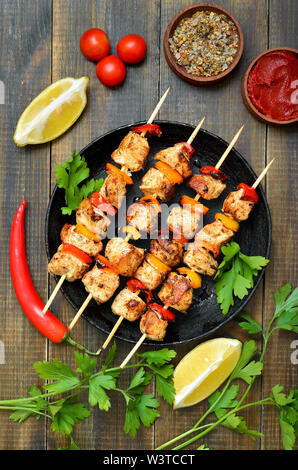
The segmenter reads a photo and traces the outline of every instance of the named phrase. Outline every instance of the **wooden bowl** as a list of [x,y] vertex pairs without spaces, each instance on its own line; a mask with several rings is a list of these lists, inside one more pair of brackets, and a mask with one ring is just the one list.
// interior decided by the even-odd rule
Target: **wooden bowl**
[[293,119],[284,121],[276,120],[266,116],[259,111],[254,105],[251,100],[249,96],[247,87],[248,77],[252,69],[259,59],[265,55],[271,52],[276,51],[288,51],[293,52],[298,55],[298,50],[293,48],[285,47],[279,47],[275,48],[272,48],[265,51],[259,55],[251,62],[244,75],[242,79],[241,90],[242,96],[244,103],[248,109],[256,118],[262,122],[269,124],[278,125],[285,125],[292,124],[298,121],[298,117]]
[[[168,64],[173,71],[181,78],[186,81],[195,85],[206,85],[218,82],[228,76],[236,67],[242,55],[244,46],[244,37],[239,23],[235,17],[228,11],[222,7],[214,4],[206,3],[198,3],[188,7],[187,7],[179,11],[169,24],[165,33],[163,44],[165,56]],[[219,14],[225,14],[229,20],[230,20],[235,24],[239,38],[239,46],[233,62],[231,64],[226,70],[217,75],[209,77],[202,77],[192,74],[187,73],[184,68],[177,63],[169,47],[169,38],[171,38],[176,28],[181,20],[191,16],[198,11],[207,11],[213,11]]]

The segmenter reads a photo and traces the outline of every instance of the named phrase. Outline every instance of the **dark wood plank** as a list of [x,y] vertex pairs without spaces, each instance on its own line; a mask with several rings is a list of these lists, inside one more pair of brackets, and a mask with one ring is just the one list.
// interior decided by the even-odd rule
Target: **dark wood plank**
[[[297,219],[295,212],[297,205],[297,187],[295,175],[297,175],[297,126],[281,128],[268,126],[268,141],[267,160],[277,157],[267,177],[267,191],[273,225],[273,241],[271,253],[271,262],[267,271],[265,283],[264,321],[267,325],[275,309],[273,297],[274,291],[289,281],[294,287],[297,282],[297,259],[295,252],[297,245]],[[284,385],[286,391],[297,387],[297,366],[291,363],[291,355],[293,351],[291,344],[296,336],[288,332],[274,333],[269,345],[264,370],[264,396],[270,395],[272,387],[277,384]],[[269,26],[269,47],[275,47],[284,46],[297,47],[296,35],[296,26],[298,19],[298,7],[297,3],[286,0],[282,2],[271,0],[269,6],[270,21]],[[266,408],[264,412],[264,431],[265,437],[262,444],[262,448],[282,449],[277,410]]]
[[[1,116],[0,128],[1,148],[1,162],[0,173],[1,201],[0,266],[2,277],[0,288],[1,309],[2,313],[0,339],[4,342],[6,364],[0,364],[1,399],[26,396],[27,389],[30,385],[37,382],[37,377],[33,369],[33,362],[45,359],[47,342],[28,321],[17,302],[10,279],[9,264],[9,240],[11,224],[15,211],[24,198],[28,199],[26,218],[27,257],[34,284],[43,299],[47,297],[46,259],[44,245],[44,216],[47,205],[49,186],[49,145],[19,148],[13,143],[13,134],[19,116],[34,97],[51,83],[51,1],[27,0],[12,1],[2,0],[1,5],[0,34],[1,38],[0,60],[1,66],[1,79],[5,85],[5,104],[0,104]],[[38,422],[30,419],[21,425],[8,420],[9,413],[0,411],[0,449],[44,449],[46,444],[45,424],[43,418]]]
[[[98,1],[88,2],[76,0],[72,2],[54,1],[53,15],[53,81],[65,76],[78,77],[84,75],[90,76],[90,85],[87,108],[77,124],[52,146],[52,172],[56,162],[61,162],[69,157],[73,148],[80,149],[97,136],[121,125],[149,117],[159,97],[158,81],[159,59],[159,0],[143,0],[136,2],[132,0],[120,1]],[[113,89],[105,87],[96,79],[95,65],[84,58],[79,49],[80,34],[91,27],[98,27],[105,30],[112,44],[112,54],[116,51],[117,41],[124,35],[132,32],[141,34],[146,39],[148,46],[148,57],[141,65],[127,68],[127,76],[123,85]],[[137,438],[132,440],[123,433],[124,415],[124,404],[121,397],[115,396],[111,411],[107,413],[95,411],[93,416],[75,432],[75,437],[81,448],[98,449],[132,449],[153,447],[153,428],[140,431]],[[105,335],[100,334],[83,319],[73,331],[74,338],[94,350],[104,341]],[[69,323],[74,314],[73,310],[60,296],[53,307],[55,311],[59,311],[65,322]],[[73,350],[69,348],[51,348],[51,356],[73,363]],[[131,348],[131,345],[118,341],[117,363],[119,364]],[[49,448],[55,448],[62,443],[49,431]],[[122,383],[126,385],[131,378],[131,373],[126,373]],[[52,188],[55,182],[52,174]]]
[[[247,3],[228,1],[217,2],[236,16],[244,32],[245,42],[244,54],[239,65],[230,77],[217,85],[197,87],[180,80],[168,67],[161,51],[161,90],[171,84],[172,90],[161,112],[161,118],[175,120],[195,124],[205,115],[206,119],[203,127],[229,141],[244,122],[246,126],[236,146],[258,174],[264,166],[265,160],[265,145],[266,131],[265,126],[258,122],[249,114],[244,105],[241,97],[240,88],[241,77],[252,58],[267,47],[267,1],[255,1]],[[167,415],[167,424],[166,429],[161,420],[156,426],[156,443],[160,444],[171,437],[181,433],[190,427],[191,423],[195,423],[202,414],[207,404],[203,404],[170,413],[168,405],[161,406],[161,415]],[[254,442],[247,438],[225,430],[220,430],[206,437],[203,442],[213,449],[254,449],[260,445],[258,441]],[[168,24],[176,13],[182,8],[194,2],[180,0],[175,2],[167,1],[162,1],[161,32],[161,40]],[[256,319],[261,320],[262,304],[262,286],[246,310],[251,312]],[[248,421],[249,426],[257,430],[261,427],[259,410],[254,410],[249,414]],[[198,343],[192,343],[177,348],[178,360]],[[251,396],[255,398],[260,397],[261,393],[260,383],[257,383]],[[230,330],[226,329],[218,334],[223,336],[227,335]],[[199,147],[199,138],[196,143]]]

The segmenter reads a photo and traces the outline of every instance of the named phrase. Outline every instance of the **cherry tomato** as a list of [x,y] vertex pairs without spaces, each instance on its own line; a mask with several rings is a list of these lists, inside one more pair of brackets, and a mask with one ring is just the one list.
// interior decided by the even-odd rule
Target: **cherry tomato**
[[121,59],[125,62],[129,64],[134,64],[138,63],[144,59],[146,52],[146,43],[144,39],[140,35],[134,34],[128,34],[120,39],[117,45],[117,53]]
[[84,56],[88,59],[92,61],[98,61],[108,55],[110,51],[110,44],[107,36],[105,32],[100,29],[96,28],[92,28],[84,32],[80,40],[80,48]]
[[122,83],[126,75],[126,69],[124,63],[116,56],[110,55],[99,61],[96,67],[96,74],[99,80],[105,85],[113,87]]

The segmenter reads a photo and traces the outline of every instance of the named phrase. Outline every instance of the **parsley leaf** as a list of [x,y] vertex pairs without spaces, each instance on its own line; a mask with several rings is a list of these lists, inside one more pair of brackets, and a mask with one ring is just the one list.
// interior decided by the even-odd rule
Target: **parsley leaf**
[[34,364],[34,368],[41,378],[45,380],[56,380],[56,381],[45,385],[42,387],[50,392],[61,393],[65,392],[71,389],[80,383],[80,380],[76,373],[72,370],[70,366],[58,360],[54,359],[52,363],[46,361],[38,362]]
[[92,179],[88,181],[83,185],[79,186],[83,181],[89,177],[90,171],[87,165],[84,157],[83,157],[74,150],[70,161],[62,163],[62,165],[56,164],[54,171],[58,187],[65,189],[65,198],[66,206],[61,208],[63,214],[71,215],[72,211],[77,209],[81,201],[95,191],[100,191],[104,181],[102,178],[97,180]]
[[220,304],[222,311],[224,315],[228,313],[230,307],[234,305],[234,296],[242,299],[248,294],[248,290],[254,286],[254,278],[262,268],[266,266],[270,261],[260,256],[247,256],[240,252],[240,247],[236,242],[232,242],[222,247],[221,251],[224,255],[224,259],[220,265],[214,278],[215,282],[215,289],[218,303]]
[[75,351],[75,355],[76,363],[78,367],[76,370],[77,372],[82,373],[85,377],[89,377],[94,369],[96,368],[97,364],[97,360],[93,358],[90,357],[87,353],[83,354],[79,352]]
[[173,350],[169,350],[168,348],[164,348],[159,350],[154,351],[150,351],[138,354],[137,355],[137,356],[145,358],[147,362],[150,366],[152,364],[161,365],[165,364],[170,361],[176,356],[176,352]]
[[251,334],[256,334],[262,332],[263,330],[261,325],[249,315],[245,312],[240,313],[240,317],[247,321],[243,322],[239,322],[239,324],[243,329],[248,331]]
[[55,414],[53,418],[53,422],[50,428],[57,433],[61,432],[63,434],[70,435],[72,431],[74,425],[90,416],[91,412],[85,407],[83,403],[79,402],[73,402],[73,400],[66,400],[62,407]]
[[97,404],[100,410],[108,411],[111,406],[110,400],[107,394],[104,389],[109,390],[115,389],[116,385],[115,378],[110,375],[97,375],[89,380],[89,391],[88,400],[91,406],[96,406]]
[[144,394],[132,399],[128,402],[127,407],[124,428],[125,433],[130,433],[130,437],[135,437],[137,431],[142,423],[145,427],[149,427],[155,420],[161,414],[156,410],[160,405],[153,395],[149,394]]

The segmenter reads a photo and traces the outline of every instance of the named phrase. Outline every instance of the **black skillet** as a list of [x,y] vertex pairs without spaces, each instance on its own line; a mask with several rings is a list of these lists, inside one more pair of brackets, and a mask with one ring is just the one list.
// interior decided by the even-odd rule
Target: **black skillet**
[[[212,278],[203,277],[202,288],[195,290],[193,302],[186,315],[177,313],[175,323],[170,323],[163,344],[168,345],[180,343],[202,338],[214,332],[220,327],[240,313],[254,294],[264,273],[263,269],[255,279],[254,286],[243,300],[236,299],[234,305],[226,316],[223,315],[217,302]],[[268,205],[262,188],[258,186],[259,201],[247,222],[241,223],[241,228],[235,239],[239,244],[243,253],[247,255],[260,255],[268,258],[271,244],[271,220]],[[162,127],[162,136],[150,138],[150,152],[147,165],[144,172],[134,173],[133,178],[135,183],[133,187],[128,187],[127,206],[131,204],[136,197],[142,196],[139,187],[143,174],[153,165],[153,157],[157,152],[178,142],[187,140],[194,128],[190,125],[176,122],[162,121],[154,121]],[[99,178],[106,176],[105,167],[106,163],[111,161],[110,156],[113,150],[117,147],[132,125],[139,125],[145,122],[141,122],[120,127],[95,139],[80,152],[85,158],[90,171],[90,177]],[[234,148],[225,161],[221,168],[228,176],[227,188],[217,200],[203,202],[211,209],[204,218],[204,224],[212,222],[215,213],[221,210],[223,201],[229,192],[235,189],[238,184],[242,182],[252,185],[256,179],[255,174],[248,163]],[[62,215],[61,208],[64,204],[64,191],[56,186],[51,197],[46,216],[46,249],[49,260],[52,257],[60,243],[60,231],[65,222],[75,223],[75,213],[70,217]],[[210,165],[214,166],[228,145],[224,140],[205,130],[201,130],[192,144],[196,150],[192,159],[194,173],[199,173],[195,163],[199,166]],[[82,316],[94,326],[108,335],[117,319],[110,310],[112,301],[99,306],[92,299]],[[87,294],[80,280],[73,283],[64,282],[61,290],[65,297],[71,305],[77,311],[86,298]],[[130,342],[136,342],[140,337],[139,322],[131,323],[124,320],[114,337]],[[182,194],[186,194],[194,197],[195,193],[183,183],[176,191],[176,196],[169,204],[178,203]],[[148,248],[150,240],[142,240],[134,243],[139,246]],[[126,285],[123,277],[121,285],[117,292]],[[143,344],[157,344],[148,340]],[[71,310],[69,318],[75,313]]]

